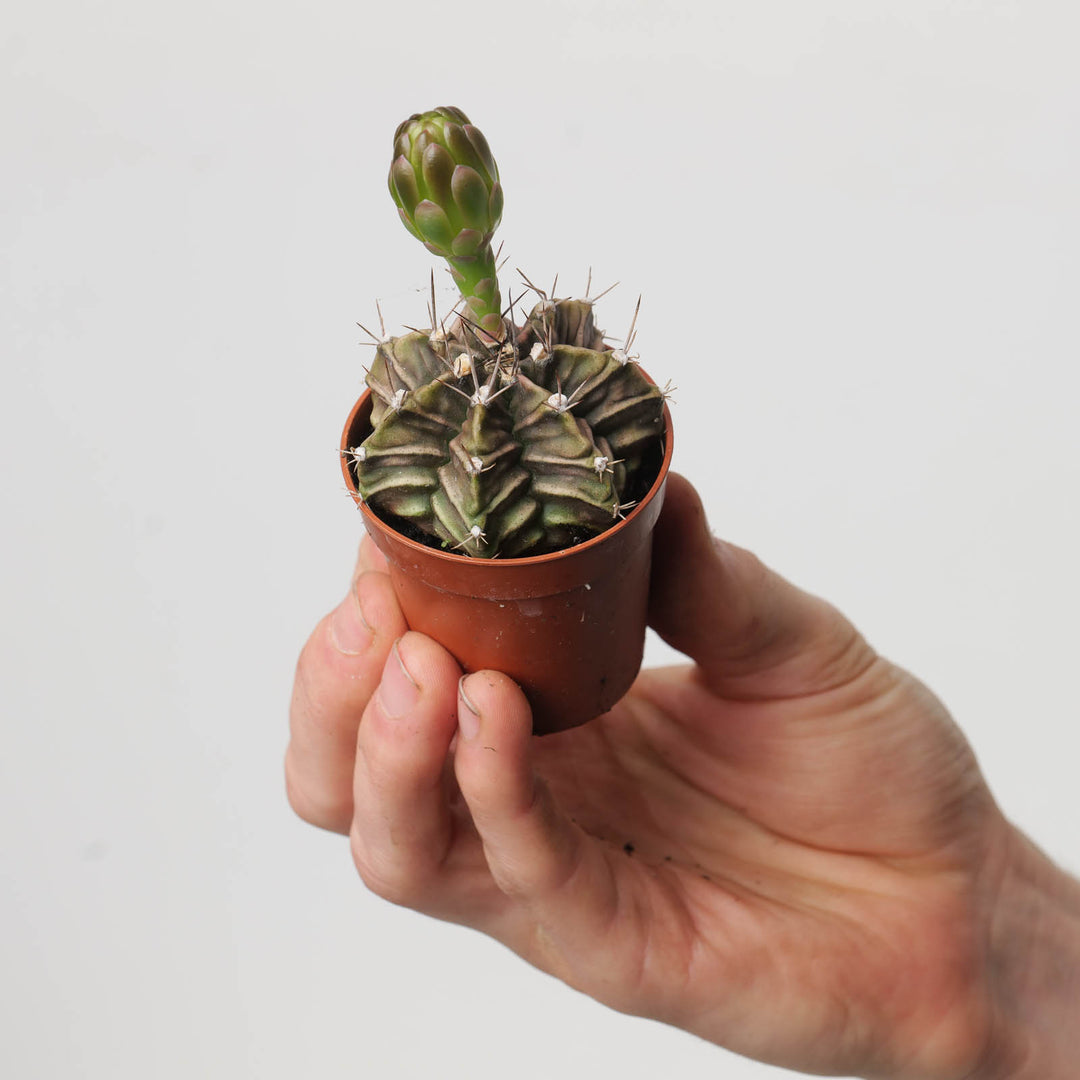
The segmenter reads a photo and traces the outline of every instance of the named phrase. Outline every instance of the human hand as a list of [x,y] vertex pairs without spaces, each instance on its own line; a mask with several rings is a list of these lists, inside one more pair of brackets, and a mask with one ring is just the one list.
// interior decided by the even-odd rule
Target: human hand
[[1019,1075],[1021,1056],[1001,976],[1002,904],[1017,891],[1020,840],[994,805],[968,745],[939,702],[911,676],[879,657],[838,612],[769,572],[752,555],[711,539],[699,501],[685,480],[672,475],[655,542],[651,622],[694,665],[644,672],[616,709],[584,727],[535,740],[526,700],[513,682],[493,671],[465,676],[445,648],[406,628],[375,547],[365,540],[351,596],[312,634],[298,666],[286,776],[292,805],[310,823],[350,834],[355,863],[366,885],[389,900],[487,932],[537,966],[614,1008],[666,1021],[745,1055],[803,1071],[913,1078],[987,1078]]

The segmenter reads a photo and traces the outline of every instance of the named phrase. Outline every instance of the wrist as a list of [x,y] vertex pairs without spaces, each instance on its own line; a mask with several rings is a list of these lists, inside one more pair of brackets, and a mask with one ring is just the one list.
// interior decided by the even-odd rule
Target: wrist
[[1068,1080],[1075,1079],[1080,1048],[1080,882],[1059,868],[1017,829],[1010,828],[1009,843],[1010,851],[995,908],[990,933],[990,977],[998,1023],[992,1058],[970,1080]]

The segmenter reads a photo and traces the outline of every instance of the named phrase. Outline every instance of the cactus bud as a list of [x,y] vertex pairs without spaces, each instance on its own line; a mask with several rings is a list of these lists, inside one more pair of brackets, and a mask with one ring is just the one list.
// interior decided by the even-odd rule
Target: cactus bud
[[502,215],[503,197],[496,164],[484,136],[458,108],[442,107],[412,116],[398,127],[394,140],[394,155],[387,183],[405,227],[433,253],[445,259],[466,303],[465,316],[497,340],[503,336],[501,305],[491,241]]

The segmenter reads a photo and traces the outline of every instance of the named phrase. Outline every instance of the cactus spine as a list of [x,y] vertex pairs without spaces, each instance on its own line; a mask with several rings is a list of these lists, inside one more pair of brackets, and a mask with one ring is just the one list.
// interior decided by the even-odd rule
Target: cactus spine
[[407,229],[447,262],[462,296],[463,310],[448,331],[431,311],[432,328],[381,341],[366,378],[373,396],[372,434],[350,451],[361,496],[376,513],[411,524],[450,550],[476,557],[515,557],[557,551],[603,531],[624,514],[647,477],[662,436],[663,393],[642,374],[627,351],[610,349],[594,323],[591,300],[556,299],[543,294],[520,329],[503,316],[491,240],[503,208],[497,167],[484,137],[457,108],[441,108],[410,117],[397,129],[388,185]]

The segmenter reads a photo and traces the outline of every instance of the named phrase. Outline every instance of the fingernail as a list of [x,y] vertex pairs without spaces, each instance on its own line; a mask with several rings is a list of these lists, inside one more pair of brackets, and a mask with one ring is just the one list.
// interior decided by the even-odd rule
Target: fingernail
[[332,614],[329,627],[331,640],[337,650],[345,655],[354,656],[362,654],[372,643],[375,633],[364,617],[354,582],[347,597]]
[[378,692],[384,711],[388,717],[397,717],[403,715],[415,705],[419,696],[419,686],[407,669],[401,655],[399,638],[392,647],[385,666]]
[[468,675],[461,675],[458,686],[458,693],[464,708],[458,710],[458,726],[463,737],[467,739],[475,738],[479,730],[479,711],[467,694],[465,684]]

